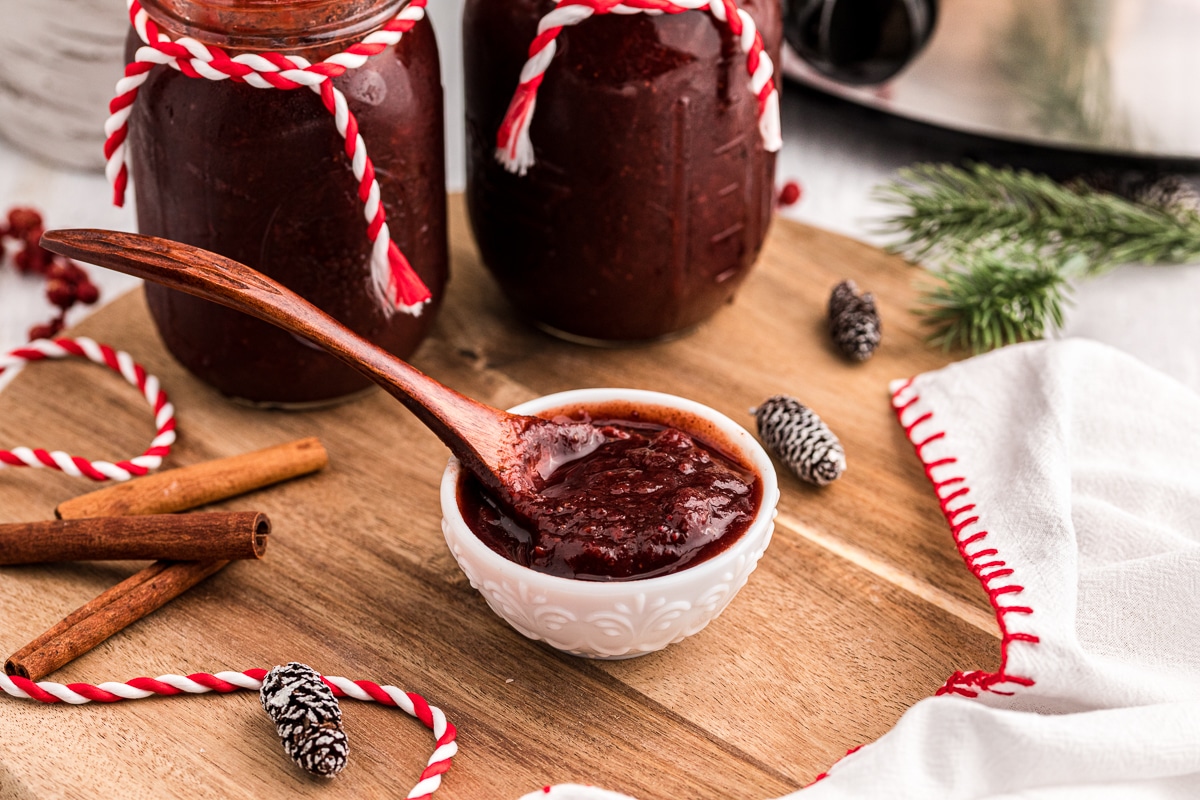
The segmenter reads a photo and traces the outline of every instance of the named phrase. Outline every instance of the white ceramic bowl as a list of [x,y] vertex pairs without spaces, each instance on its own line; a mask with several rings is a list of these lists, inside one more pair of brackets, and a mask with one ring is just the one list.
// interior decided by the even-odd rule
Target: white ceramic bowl
[[750,433],[724,415],[704,405],[667,394],[638,390],[605,388],[576,390],[545,396],[514,407],[511,412],[535,415],[548,410],[626,401],[640,405],[677,410],[712,425],[735,451],[756,469],[763,481],[760,510],[744,534],[724,551],[700,563],[667,575],[637,580],[613,582],[581,581],[544,574],[516,564],[490,549],[469,529],[460,511],[456,496],[461,464],[452,458],[444,473],[440,494],[445,540],[462,570],[494,611],[520,633],[575,655],[609,659],[627,658],[655,651],[700,631],[723,611],[746,581],[771,540],[779,495],[776,475],[770,458]]

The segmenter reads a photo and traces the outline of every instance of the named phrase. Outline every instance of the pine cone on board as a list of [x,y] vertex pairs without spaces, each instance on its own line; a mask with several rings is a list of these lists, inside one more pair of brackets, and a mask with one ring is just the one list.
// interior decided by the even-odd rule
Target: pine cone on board
[[881,322],[872,293],[858,294],[854,281],[844,280],[835,287],[830,297],[828,314],[830,334],[839,351],[847,357],[859,361],[864,361],[871,357],[881,340]]
[[839,478],[846,468],[845,454],[840,441],[814,412],[794,398],[784,395],[776,395],[763,402],[754,412],[760,437],[774,455],[782,461],[802,480],[820,486],[826,485]]
[[332,691],[321,679],[319,674],[308,665],[292,662],[284,666],[275,666],[264,678],[260,693],[262,707],[275,723],[286,753],[303,769],[318,776],[331,778],[345,767],[348,759],[348,741],[343,730],[340,706]]

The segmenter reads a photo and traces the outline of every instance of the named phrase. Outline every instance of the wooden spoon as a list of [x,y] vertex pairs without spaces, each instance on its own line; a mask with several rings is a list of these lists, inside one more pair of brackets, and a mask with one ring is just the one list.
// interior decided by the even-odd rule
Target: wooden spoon
[[44,232],[40,244],[55,253],[132,275],[233,308],[303,337],[367,375],[407,407],[444,442],[458,459],[511,510],[515,500],[536,490],[536,475],[544,477],[558,464],[586,454],[602,443],[602,437],[589,423],[561,424],[534,417],[516,415],[479,403],[447,387],[356,334],[290,290],[245,265],[203,249],[168,240],[136,234],[92,229],[65,229]]

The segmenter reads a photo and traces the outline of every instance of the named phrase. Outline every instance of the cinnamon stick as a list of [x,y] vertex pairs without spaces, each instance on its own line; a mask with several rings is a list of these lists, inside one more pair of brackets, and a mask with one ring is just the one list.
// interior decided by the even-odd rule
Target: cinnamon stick
[[11,656],[5,663],[5,672],[10,675],[17,675],[36,681],[90,650],[117,632],[154,611],[198,583],[228,565],[228,561],[178,562],[160,561],[125,580],[90,601]]
[[254,452],[158,473],[86,494],[64,502],[55,511],[59,519],[157,514],[181,511],[236,496],[259,488],[320,470],[328,464],[328,455],[317,438],[312,437]]
[[[62,520],[98,517],[130,517],[181,511],[232,497],[322,469],[328,462],[327,454],[317,438],[308,438],[251,453],[164,472],[93,492],[60,504],[55,513]],[[170,601],[230,562],[223,560],[159,561],[88,602],[6,660],[5,671],[37,681]]]
[[261,558],[265,550],[271,523],[266,516],[257,512],[222,512],[179,515],[157,515],[133,517],[103,517],[0,525],[0,565],[40,563],[52,561],[159,559],[187,561],[249,559]]

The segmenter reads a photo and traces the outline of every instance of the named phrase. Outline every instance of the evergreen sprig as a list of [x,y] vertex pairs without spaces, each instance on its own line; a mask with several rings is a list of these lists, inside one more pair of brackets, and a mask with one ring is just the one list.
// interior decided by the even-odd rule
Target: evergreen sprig
[[915,311],[931,329],[930,343],[949,349],[958,346],[976,353],[1023,341],[1043,338],[1048,324],[1055,329],[1063,325],[1063,308],[1069,293],[1068,270],[1054,264],[1038,263],[1013,263],[986,252],[978,252],[953,269],[944,269],[931,275],[931,282],[922,293],[922,306]]
[[920,314],[933,329],[931,340],[947,347],[958,345],[978,352],[1014,342],[1042,338],[1047,330],[1061,327],[1071,281],[1097,274],[1124,263],[1180,263],[1200,259],[1200,213],[1180,205],[1159,206],[1130,201],[1077,182],[1068,186],[1029,172],[983,165],[923,164],[901,171],[899,179],[881,187],[878,197],[904,210],[884,221],[884,232],[900,237],[891,249],[934,267],[933,282],[922,291]]

